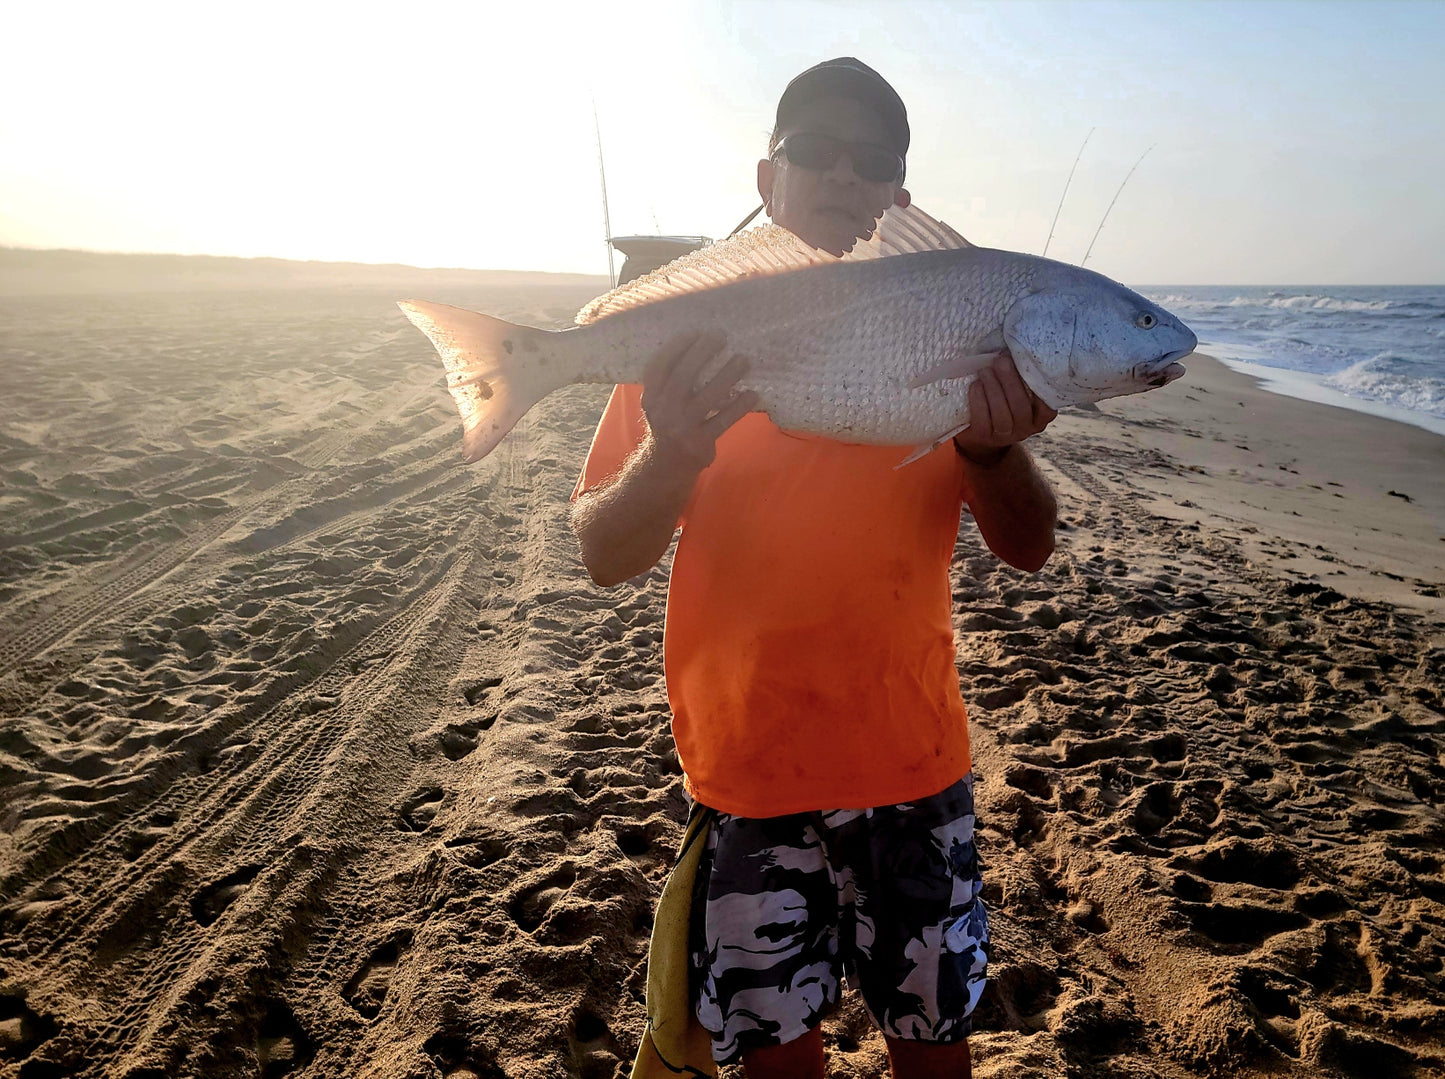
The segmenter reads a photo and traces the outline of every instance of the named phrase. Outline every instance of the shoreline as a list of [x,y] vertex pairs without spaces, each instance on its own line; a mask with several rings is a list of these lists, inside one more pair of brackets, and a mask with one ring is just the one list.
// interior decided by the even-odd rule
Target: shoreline
[[1151,512],[1172,520],[1235,530],[1250,558],[1297,579],[1313,576],[1356,598],[1383,601],[1441,618],[1445,611],[1445,438],[1418,426],[1366,412],[1277,392],[1265,381],[1202,352],[1185,359],[1186,376],[1159,391],[1102,402],[1098,413],[1066,412],[1045,436],[1085,430],[1096,438],[1112,426],[1111,450],[1146,449],[1156,457],[1153,467],[1140,467],[1127,477],[1148,501]]
[[1327,384],[1320,376],[1243,359],[1227,354],[1235,346],[1214,342],[1201,342],[1201,350],[1195,355],[1206,355],[1240,374],[1256,379],[1265,389],[1283,396],[1358,412],[1420,428],[1445,438],[1445,418],[1346,393]]

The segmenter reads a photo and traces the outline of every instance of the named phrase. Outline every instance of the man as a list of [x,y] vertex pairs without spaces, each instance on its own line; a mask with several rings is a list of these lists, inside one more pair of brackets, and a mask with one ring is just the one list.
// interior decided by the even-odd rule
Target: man
[[[650,360],[641,387],[615,388],[574,495],[573,521],[588,571],[599,584],[618,583],[655,565],[682,525],[669,591],[664,657],[675,736],[690,795],[719,812],[706,843],[694,903],[696,1010],[719,1062],[741,1061],[750,1079],[822,1077],[824,1056],[819,1024],[838,999],[842,974],[855,981],[886,1042],[897,1079],[970,1075],[966,1035],[984,980],[988,928],[974,847],[971,763],[951,630],[949,564],[964,501],[992,551],[1016,567],[1037,570],[1053,551],[1055,500],[1020,443],[1049,424],[1055,414],[1030,394],[1005,356],[970,388],[971,426],[953,441],[899,470],[897,448],[864,447],[778,430],[739,387],[747,359],[733,356],[707,381],[698,375],[725,347],[720,334],[674,340]],[[757,186],[771,219],[817,248],[841,255],[870,232],[888,206],[909,204],[902,182],[910,134],[903,102],[882,76],[853,58],[816,65],[789,84],[779,103],[769,156],[757,164]]]

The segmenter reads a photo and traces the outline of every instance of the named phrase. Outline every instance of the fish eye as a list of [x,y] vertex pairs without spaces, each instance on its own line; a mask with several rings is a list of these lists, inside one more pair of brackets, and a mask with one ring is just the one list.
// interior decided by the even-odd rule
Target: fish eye
[[1142,329],[1147,330],[1152,329],[1156,324],[1156,320],[1155,316],[1148,312],[1143,312],[1136,317],[1135,322],[1136,326]]

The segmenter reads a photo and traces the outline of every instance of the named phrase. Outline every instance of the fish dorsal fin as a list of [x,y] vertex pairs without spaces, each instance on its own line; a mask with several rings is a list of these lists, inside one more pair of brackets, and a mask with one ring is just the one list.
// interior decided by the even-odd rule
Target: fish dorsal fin
[[865,241],[860,241],[845,258],[850,259],[863,259],[946,250],[966,249],[974,246],[955,230],[915,206],[906,207],[892,206],[882,217],[872,237]]
[[782,227],[768,224],[696,250],[597,298],[582,309],[576,317],[577,324],[587,324],[626,310],[684,294],[704,291],[746,279],[785,273],[820,265],[836,264],[839,258],[810,246]]
[[915,207],[894,207],[885,212],[871,239],[859,242],[841,258],[812,247],[786,229],[769,223],[692,252],[595,299],[577,314],[576,323],[585,325],[629,309],[689,293],[700,292],[747,279],[782,274],[817,266],[921,252],[965,248],[973,246],[953,229]]

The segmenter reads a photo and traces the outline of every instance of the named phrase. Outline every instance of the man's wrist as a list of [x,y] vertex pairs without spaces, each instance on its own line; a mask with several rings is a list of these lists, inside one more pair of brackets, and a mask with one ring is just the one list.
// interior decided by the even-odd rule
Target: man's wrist
[[698,477],[710,462],[702,462],[679,451],[677,447],[665,445],[657,439],[655,433],[649,430],[637,454],[642,459],[641,466],[647,474],[651,484],[682,491],[690,492]]
[[991,469],[1001,464],[1012,448],[1013,444],[977,451],[966,448],[955,439],[954,443],[957,451],[963,459],[975,467],[983,469]]

